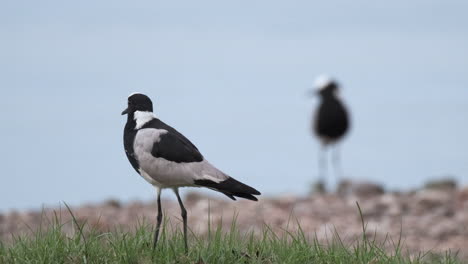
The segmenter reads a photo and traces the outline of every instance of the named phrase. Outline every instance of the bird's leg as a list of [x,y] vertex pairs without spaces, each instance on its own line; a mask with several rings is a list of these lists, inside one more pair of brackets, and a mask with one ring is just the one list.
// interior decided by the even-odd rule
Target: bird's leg
[[162,216],[161,199],[161,190],[159,187],[157,190],[157,203],[158,209],[157,220],[157,224],[156,229],[154,234],[153,249],[153,251],[156,247],[158,239],[160,227],[161,225],[163,214]]
[[333,150],[332,151],[332,161],[336,177],[336,181],[339,185],[339,181],[343,179],[343,173],[341,165],[341,158],[338,145],[335,145]]
[[315,187],[316,191],[320,192],[324,192],[325,190],[325,180],[327,167],[326,164],[326,147],[324,144],[319,148],[318,159],[319,179]]
[[188,253],[187,234],[187,212],[180,197],[179,193],[178,188],[175,188],[174,191],[177,197],[181,210],[181,214],[183,221],[183,228],[184,238],[185,252]]

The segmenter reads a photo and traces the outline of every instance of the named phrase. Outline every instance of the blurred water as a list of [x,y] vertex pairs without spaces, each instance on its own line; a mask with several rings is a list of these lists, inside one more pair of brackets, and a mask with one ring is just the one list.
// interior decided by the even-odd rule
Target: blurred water
[[343,96],[352,111],[353,129],[342,146],[343,168],[347,177],[371,180],[385,184],[390,189],[416,188],[429,178],[451,175],[465,184],[468,171],[467,153],[468,65],[467,3],[463,1],[406,1],[378,2],[368,1],[313,3],[307,1],[238,1],[231,3],[212,1],[186,1],[165,3],[112,1],[65,3],[59,1],[23,2],[0,2],[0,85],[3,99],[0,105],[1,157],[0,211],[15,208],[34,208],[63,201],[75,204],[113,197],[124,200],[153,198],[155,192],[131,168],[123,152],[122,131],[126,119],[119,115],[130,92],[142,91],[154,99],[157,115],[190,138],[210,161],[226,172],[270,195],[287,192],[306,193],[317,174],[317,144],[309,132],[311,112],[317,101],[305,96],[316,75],[325,72],[336,76],[343,86]]

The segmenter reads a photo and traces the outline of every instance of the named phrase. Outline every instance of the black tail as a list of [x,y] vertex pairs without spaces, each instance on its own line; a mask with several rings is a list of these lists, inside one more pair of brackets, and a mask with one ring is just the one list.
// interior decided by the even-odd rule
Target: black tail
[[235,197],[239,197],[251,200],[255,201],[259,200],[253,195],[260,195],[261,193],[255,189],[234,179],[230,177],[228,179],[223,181],[219,183],[209,180],[195,180],[194,184],[201,186],[213,189],[225,194],[227,196],[233,200],[236,200]]

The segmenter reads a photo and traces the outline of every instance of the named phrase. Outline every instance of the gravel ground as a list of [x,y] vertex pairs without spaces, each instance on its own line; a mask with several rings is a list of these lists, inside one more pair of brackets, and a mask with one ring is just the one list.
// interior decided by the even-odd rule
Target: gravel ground
[[[221,224],[226,232],[230,227],[235,215],[238,228],[243,232],[250,231],[260,233],[266,223],[276,232],[281,234],[285,230],[297,231],[297,222],[308,236],[312,237],[316,234],[319,240],[325,242],[331,239],[336,229],[345,243],[351,243],[362,234],[362,224],[356,202],[360,204],[369,235],[382,241],[388,236],[396,242],[401,237],[405,247],[412,253],[430,250],[435,252],[448,250],[459,251],[459,256],[468,260],[468,187],[460,188],[450,185],[432,186],[408,193],[385,193],[381,187],[372,184],[347,182],[341,185],[337,193],[319,193],[304,197],[289,195],[278,197],[261,197],[259,202],[241,200],[234,202],[216,195],[208,197],[193,192],[186,195],[185,202],[189,217],[189,226],[195,233],[203,235],[207,233],[209,216],[213,227]],[[102,232],[121,230],[130,231],[143,221],[153,224],[155,220],[156,208],[155,202],[133,202],[122,204],[117,201],[108,201],[101,204],[80,206],[71,209],[80,221],[86,221],[91,226]],[[41,223],[45,224],[57,214],[63,224],[70,220],[70,215],[65,207],[31,211],[20,212],[12,211],[0,215],[0,240],[11,241],[13,235],[26,235],[37,229]],[[179,208],[177,202],[172,200],[164,200],[163,209],[174,227],[181,225]],[[73,232],[72,223],[64,224],[64,232]],[[389,251],[393,247],[388,243]]]

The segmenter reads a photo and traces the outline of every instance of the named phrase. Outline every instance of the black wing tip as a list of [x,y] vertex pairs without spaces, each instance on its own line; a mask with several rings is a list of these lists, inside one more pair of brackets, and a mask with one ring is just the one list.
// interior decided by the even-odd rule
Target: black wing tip
[[250,194],[246,194],[242,193],[244,194],[233,194],[236,196],[249,200],[254,201],[258,201],[257,197],[254,196]]
[[230,177],[224,181],[217,183],[213,181],[209,180],[195,180],[194,184],[201,186],[210,188],[218,191],[224,194],[233,200],[236,200],[235,197],[238,197],[254,201],[259,201],[254,195],[262,195],[259,191],[249,186],[238,181],[231,177]]
[[261,194],[258,190],[254,189],[256,191],[250,194],[257,195],[261,195]]
[[239,198],[241,198],[253,201],[258,201],[257,197],[254,196],[250,194],[242,193],[227,193],[223,192],[224,194],[230,198],[235,201],[237,200],[236,197]]
[[224,181],[219,183],[220,185],[224,185],[229,188],[230,186],[232,189],[234,194],[235,193],[245,193],[253,195],[261,195],[261,193],[257,190],[254,188],[236,180],[236,179],[230,177]]
[[231,199],[235,201],[236,201],[236,199],[232,194],[225,192],[221,192],[230,198]]

